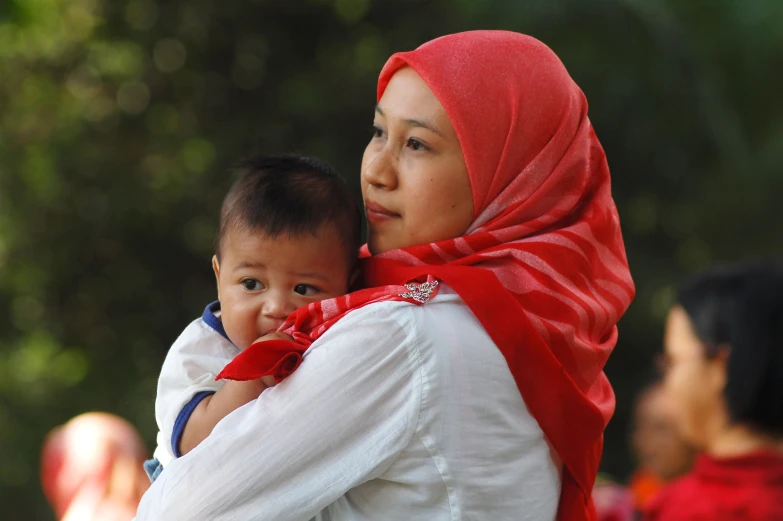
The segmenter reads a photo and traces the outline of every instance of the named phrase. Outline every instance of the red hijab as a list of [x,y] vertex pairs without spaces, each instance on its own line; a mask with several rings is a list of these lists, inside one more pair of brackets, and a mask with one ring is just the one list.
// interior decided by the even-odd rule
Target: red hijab
[[222,378],[249,379],[272,373],[281,378],[295,369],[306,347],[346,313],[373,302],[427,295],[416,286],[402,287],[403,282],[441,280],[455,290],[472,310],[504,356],[527,406],[565,465],[558,520],[595,519],[590,496],[601,456],[603,431],[615,407],[614,393],[602,369],[617,340],[616,324],[635,294],[626,258],[605,155],[588,118],[586,99],[554,52],[530,36],[504,31],[474,31],[440,37],[412,51],[393,55],[380,73],[377,96],[379,100],[394,73],[407,65],[416,71],[440,101],[457,133],[469,173],[474,205],[474,220],[464,237],[370,255],[364,247],[361,259],[366,289],[300,309],[280,328],[293,336],[299,345],[284,341],[263,342],[250,347],[225,368]]

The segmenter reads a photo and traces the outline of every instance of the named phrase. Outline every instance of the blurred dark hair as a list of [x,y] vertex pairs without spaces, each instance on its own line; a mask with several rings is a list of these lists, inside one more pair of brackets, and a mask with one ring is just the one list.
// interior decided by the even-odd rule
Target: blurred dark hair
[[717,268],[702,273],[687,281],[678,291],[677,300],[689,316],[696,334],[705,345],[707,356],[713,356],[723,346],[728,346],[727,381],[724,396],[732,422],[746,424],[773,436],[783,436],[783,335],[783,263],[768,262],[729,268]]
[[326,224],[335,225],[349,261],[353,263],[357,257],[361,239],[361,212],[345,181],[331,165],[319,159],[292,154],[251,157],[237,164],[241,177],[230,189],[222,204],[219,229],[216,241],[216,254],[220,259],[221,245],[227,233],[233,230],[257,230],[273,238],[283,234],[294,237],[309,233],[314,234]]

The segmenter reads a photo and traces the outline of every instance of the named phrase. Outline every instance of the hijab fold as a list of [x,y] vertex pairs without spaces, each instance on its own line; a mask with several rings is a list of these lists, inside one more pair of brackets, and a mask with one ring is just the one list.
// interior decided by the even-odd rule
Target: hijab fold
[[393,54],[380,73],[377,95],[379,100],[394,73],[404,67],[413,67],[440,101],[457,133],[469,173],[475,217],[465,236],[371,256],[365,246],[360,257],[366,289],[297,310],[281,328],[296,341],[273,340],[252,345],[231,362],[219,377],[248,380],[272,373],[280,380],[296,369],[306,348],[347,312],[383,300],[404,300],[423,305],[403,296],[406,282],[441,280],[457,292],[477,317],[504,356],[526,404],[564,465],[558,520],[592,520],[596,517],[590,498],[601,455],[603,431],[615,408],[614,394],[602,369],[617,340],[616,324],[635,294],[627,262],[617,213],[611,194],[609,171],[605,155],[588,118],[586,99],[554,52],[532,37],[505,31],[474,31],[440,37],[410,52]]

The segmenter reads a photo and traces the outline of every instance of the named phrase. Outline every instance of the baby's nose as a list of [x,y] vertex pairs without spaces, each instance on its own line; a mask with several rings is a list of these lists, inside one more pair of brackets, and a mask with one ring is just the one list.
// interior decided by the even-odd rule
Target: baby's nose
[[262,311],[262,315],[268,320],[279,320],[280,324],[294,309],[290,300],[281,295],[273,295],[266,299]]

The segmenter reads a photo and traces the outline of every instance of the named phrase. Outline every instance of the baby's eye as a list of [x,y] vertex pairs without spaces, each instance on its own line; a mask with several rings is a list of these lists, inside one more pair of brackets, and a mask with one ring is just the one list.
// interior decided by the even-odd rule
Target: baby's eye
[[313,286],[305,284],[299,284],[293,289],[297,294],[305,296],[311,296],[319,292],[319,289]]
[[255,279],[250,278],[246,278],[241,281],[241,285],[248,291],[257,291],[263,289],[263,284],[259,281]]

